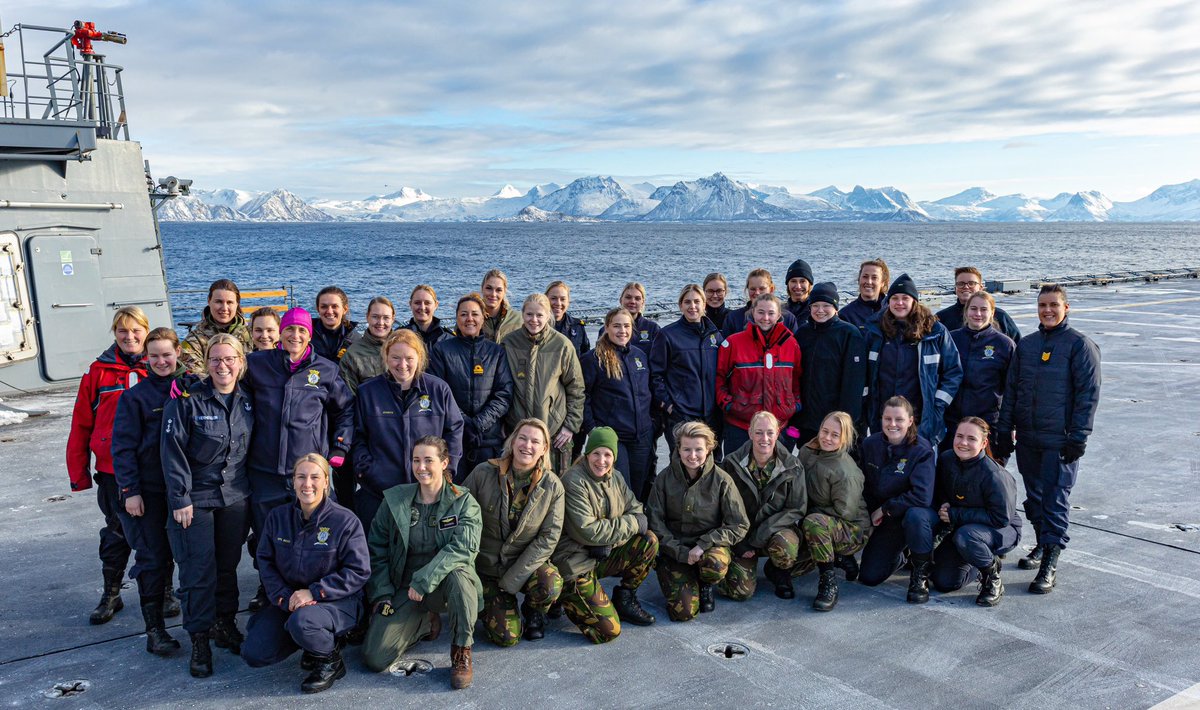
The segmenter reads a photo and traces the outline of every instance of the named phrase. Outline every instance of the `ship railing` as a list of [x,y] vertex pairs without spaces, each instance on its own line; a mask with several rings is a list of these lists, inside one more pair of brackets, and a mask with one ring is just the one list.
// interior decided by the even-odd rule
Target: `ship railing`
[[[124,140],[129,140],[125,100],[121,75],[122,67],[104,62],[102,54],[80,57],[71,45],[72,30],[38,25],[17,24],[3,36],[16,36],[19,51],[4,81],[6,91],[0,99],[0,117],[11,119],[84,122],[94,124],[97,137]],[[52,46],[38,58],[27,57],[27,31],[40,40],[45,32],[60,37]]]
[[[296,305],[294,287],[290,283],[280,286],[271,286],[246,290],[241,290],[241,312],[245,317],[262,307],[267,307],[278,313],[282,313]],[[208,292],[208,289],[182,289],[168,291],[172,301],[172,310],[192,314],[202,314]],[[190,329],[197,324],[199,320],[177,320],[176,325]],[[248,305],[247,301],[258,301]]]

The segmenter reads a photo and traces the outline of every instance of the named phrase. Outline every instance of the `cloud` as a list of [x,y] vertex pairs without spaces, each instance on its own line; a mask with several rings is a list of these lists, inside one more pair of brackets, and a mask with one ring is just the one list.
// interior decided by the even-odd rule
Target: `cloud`
[[754,2],[477,3],[321,3],[295,2],[115,3],[105,10],[62,2],[54,13],[37,4],[7,3],[4,20],[61,25],[78,16],[129,35],[130,45],[109,50],[109,60],[125,65],[131,125],[152,160],[180,174],[229,166],[205,179],[260,188],[281,184],[369,193],[375,184],[409,182],[451,191],[503,171],[542,170],[550,175],[578,164],[577,156],[651,149],[769,155],[815,150],[998,140],[1017,147],[1029,136],[1056,133],[1126,136],[1195,134],[1200,96],[1200,5],[1188,2],[991,3],[926,0],[828,3]]

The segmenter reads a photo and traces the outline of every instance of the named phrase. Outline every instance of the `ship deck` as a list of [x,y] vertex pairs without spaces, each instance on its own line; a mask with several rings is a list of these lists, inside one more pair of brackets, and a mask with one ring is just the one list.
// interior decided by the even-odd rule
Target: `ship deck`
[[[188,676],[186,649],[167,661],[145,653],[134,589],[125,590],[126,609],[107,625],[93,628],[86,619],[100,592],[96,531],[99,518],[92,492],[69,494],[63,456],[73,397],[72,391],[11,398],[7,404],[50,414],[0,428],[0,548],[6,591],[0,604],[0,700],[11,707],[43,703],[72,707],[291,707],[401,703],[438,707],[652,707],[703,706],[850,708],[960,707],[981,708],[1128,708],[1200,706],[1200,493],[1200,281],[1182,280],[1072,290],[1072,323],[1100,343],[1103,359],[1102,403],[1073,498],[1072,542],[1061,559],[1059,584],[1052,594],[1038,597],[1024,591],[1035,572],[1017,570],[1011,554],[1003,574],[1008,594],[993,610],[974,605],[975,585],[918,606],[905,604],[906,575],[874,588],[842,583],[838,608],[826,614],[811,611],[814,575],[798,580],[796,601],[779,601],[763,580],[754,599],[740,604],[718,598],[717,610],[687,624],[670,623],[656,581],[649,579],[640,596],[660,621],[649,628],[630,627],[612,644],[593,648],[564,619],[550,622],[546,639],[508,649],[493,648],[477,633],[474,687],[463,691],[448,690],[448,638],[415,646],[409,657],[430,660],[433,672],[408,676],[366,672],[356,649],[347,650],[349,674],[330,691],[316,696],[300,695],[297,656],[276,667],[254,670],[223,650],[214,650],[215,676],[201,681]],[[999,300],[1026,332],[1036,327],[1034,297],[1028,293]],[[54,684],[87,680],[85,692],[51,702],[43,697]],[[240,578],[244,604],[257,586],[253,571],[244,558]],[[749,652],[729,659],[708,649],[741,643]],[[1024,546],[1033,538],[1027,525]]]

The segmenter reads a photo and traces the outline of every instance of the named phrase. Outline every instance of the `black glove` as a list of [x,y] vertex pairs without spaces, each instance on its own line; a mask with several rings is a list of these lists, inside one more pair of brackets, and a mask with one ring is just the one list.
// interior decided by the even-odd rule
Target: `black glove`
[[633,514],[637,522],[639,535],[644,535],[648,528],[648,520],[646,515],[641,513]]
[[998,431],[993,433],[993,440],[991,443],[991,447],[993,458],[1006,460],[1010,457],[1014,450],[1015,446],[1013,442],[1011,431]]
[[1061,448],[1060,455],[1063,463],[1068,464],[1073,463],[1083,456],[1086,448],[1085,442],[1073,441],[1069,441]]
[[608,557],[612,550],[611,546],[585,546],[589,557],[593,559],[602,560]]

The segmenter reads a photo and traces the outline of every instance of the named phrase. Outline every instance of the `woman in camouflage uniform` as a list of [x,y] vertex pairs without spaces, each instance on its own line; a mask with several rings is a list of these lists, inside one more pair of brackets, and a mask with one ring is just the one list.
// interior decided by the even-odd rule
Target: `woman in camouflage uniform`
[[227,333],[238,339],[246,353],[252,352],[254,348],[249,329],[240,307],[240,291],[234,282],[228,279],[219,279],[210,284],[207,304],[203,312],[202,320],[192,327],[182,344],[181,362],[191,374],[204,375],[207,370],[204,355],[210,338],[219,333]]
[[[643,626],[653,624],[656,619],[641,607],[635,592],[647,577],[659,550],[658,538],[648,528],[648,517],[621,475],[614,475],[619,436],[610,427],[596,427],[589,433],[583,457],[577,460],[562,479],[566,494],[566,518],[563,535],[553,557],[564,578],[562,605],[567,615],[589,641],[598,644],[614,640],[620,633],[620,621]],[[622,581],[614,588],[611,601],[600,582],[601,578],[619,576]]]
[[[506,439],[502,456],[479,464],[463,482],[483,510],[483,528],[476,568],[483,583],[484,607],[481,619],[489,640],[501,647],[514,646],[522,637],[530,641],[544,638],[545,614],[558,599],[563,587],[562,576],[550,560],[562,533],[564,509],[563,486],[551,469],[548,456],[550,434],[544,423],[537,419],[524,419]],[[518,615],[518,592],[525,594]]]
[[778,419],[768,411],[760,411],[751,417],[749,429],[750,441],[724,459],[723,464],[735,482],[751,524],[750,531],[744,539],[733,548],[734,560],[720,588],[723,594],[736,601],[744,601],[752,596],[756,588],[758,557],[769,557],[763,571],[768,580],[775,583],[775,595],[786,600],[794,598],[791,576],[798,557],[800,544],[798,527],[805,514],[807,505],[804,466],[778,441],[780,426]]
[[[817,611],[831,611],[837,603],[838,591],[835,574],[837,566],[846,569],[849,582],[857,577],[858,567],[852,556],[864,547],[871,530],[871,520],[863,497],[864,475],[849,453],[856,436],[851,416],[845,412],[835,411],[826,416],[822,422],[818,435],[802,447],[799,456],[805,470],[808,501],[807,513],[801,525],[807,553],[820,571],[818,592],[812,606]],[[806,563],[805,559],[798,567],[807,571]]]
[[661,471],[654,483],[647,506],[649,526],[661,541],[656,570],[672,621],[686,621],[715,608],[713,586],[725,578],[731,564],[731,548],[744,538],[750,527],[741,498],[733,481],[727,473],[715,465],[711,454],[716,445],[715,433],[704,423],[684,422],[675,428],[677,447],[669,465]]

